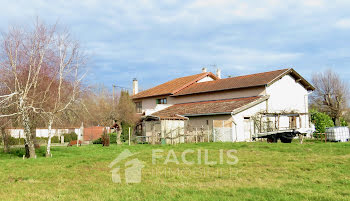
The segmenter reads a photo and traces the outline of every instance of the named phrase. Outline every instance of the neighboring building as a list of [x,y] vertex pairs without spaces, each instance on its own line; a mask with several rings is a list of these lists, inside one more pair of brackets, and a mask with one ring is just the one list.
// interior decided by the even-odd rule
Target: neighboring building
[[[110,127],[94,126],[93,127],[89,127],[83,128],[79,127],[67,128],[53,128],[52,131],[52,135],[61,138],[64,134],[71,133],[75,133],[83,138],[80,139],[86,142],[91,142],[101,137],[105,129],[108,134],[110,131]],[[10,128],[6,129],[9,133],[11,137],[18,138],[25,138],[24,131],[22,128]],[[36,131],[36,137],[38,137],[47,138],[49,133],[48,129],[46,128],[37,128]]]
[[[81,128],[77,127],[73,128],[53,128],[52,131],[53,136],[57,136],[59,137],[64,134],[69,133],[75,133],[81,135],[82,135],[82,133]],[[22,128],[9,128],[7,129],[6,129],[12,137],[17,138],[25,138],[24,131]],[[36,131],[36,137],[40,137],[47,138],[49,132],[47,128],[37,128]]]
[[[309,128],[308,105],[308,94],[315,88],[293,69],[285,69],[249,75],[220,79],[220,71],[218,70],[216,75],[203,69],[202,73],[194,75],[178,78],[144,91],[138,93],[138,84],[136,79],[134,79],[134,94],[132,97],[139,113],[143,114],[143,134],[147,136],[157,131],[161,138],[169,138],[169,136],[179,135],[186,136],[186,132],[191,128],[207,128],[214,137],[213,141],[251,141],[256,133],[266,131],[270,129],[295,128]],[[180,137],[178,141],[184,141]]]

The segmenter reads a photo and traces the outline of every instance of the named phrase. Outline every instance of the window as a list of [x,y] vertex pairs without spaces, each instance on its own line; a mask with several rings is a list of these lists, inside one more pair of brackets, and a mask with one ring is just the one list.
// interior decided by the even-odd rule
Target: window
[[158,104],[167,104],[167,99],[165,98],[160,98],[162,99],[157,99],[156,102]]
[[142,113],[142,102],[137,102],[135,103],[136,107],[136,112],[138,113]]

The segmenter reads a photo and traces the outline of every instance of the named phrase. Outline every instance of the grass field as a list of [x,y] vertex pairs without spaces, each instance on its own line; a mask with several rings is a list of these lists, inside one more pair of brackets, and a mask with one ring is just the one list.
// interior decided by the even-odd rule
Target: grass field
[[[183,144],[174,146],[148,145],[119,146],[101,147],[101,145],[95,145],[79,147],[52,147],[53,158],[43,158],[44,146],[38,151],[38,159],[22,160],[23,150],[14,148],[10,154],[0,153],[0,200],[350,200],[350,143],[325,143],[309,141],[303,144],[294,143],[290,144],[269,144],[261,142],[249,143],[213,143]],[[109,165],[125,148],[136,154],[135,157],[144,162],[145,166],[142,170],[142,182],[137,184],[113,183]],[[218,161],[220,149],[229,150],[234,148],[238,152],[234,154],[240,161],[235,165],[224,164],[210,165],[201,164],[187,165],[181,161],[181,153],[187,149],[191,149],[197,152],[186,154],[186,159],[196,161],[198,157],[197,150],[209,150],[209,160]],[[167,155],[172,148],[175,152],[180,164],[173,163],[163,164]],[[152,149],[163,149],[163,159],[157,160],[157,164],[152,164]],[[204,154],[200,160],[204,162]],[[224,160],[228,159],[225,154]]]

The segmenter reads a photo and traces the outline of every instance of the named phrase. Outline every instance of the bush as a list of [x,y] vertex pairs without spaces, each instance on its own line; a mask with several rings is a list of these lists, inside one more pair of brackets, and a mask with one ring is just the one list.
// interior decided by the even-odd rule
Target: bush
[[133,131],[133,126],[131,125],[126,123],[122,123],[122,128],[121,141],[124,142],[129,140],[129,127],[131,128],[130,131],[132,135]]
[[71,133],[69,133],[63,134],[64,138],[64,142],[69,142],[75,140],[77,140],[77,134],[73,132]]
[[315,128],[317,133],[325,133],[325,129],[328,127],[334,127],[334,123],[331,118],[331,117],[324,113],[316,111],[317,110],[312,110],[310,111],[311,115],[311,121],[315,124]]
[[51,139],[51,143],[60,143],[59,137],[57,136],[53,136]]
[[36,143],[41,144],[46,144],[48,140],[48,138],[44,137],[36,137]]
[[[109,138],[110,144],[116,144],[117,134],[115,133],[109,133],[108,136],[109,134]],[[98,139],[93,141],[92,143],[95,144],[102,144],[102,137]]]
[[110,143],[112,144],[116,144],[117,134],[115,133],[110,133],[108,134],[110,137]]
[[9,145],[24,145],[25,144],[25,140],[23,138],[17,139],[19,138],[9,137]]
[[343,118],[340,119],[341,126],[348,126],[348,122]]
[[93,144],[102,144],[102,139],[100,138],[98,139],[93,141]]

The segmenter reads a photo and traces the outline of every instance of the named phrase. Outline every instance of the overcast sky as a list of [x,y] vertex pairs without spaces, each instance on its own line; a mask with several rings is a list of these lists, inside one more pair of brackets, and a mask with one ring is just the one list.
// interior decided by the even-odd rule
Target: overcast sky
[[6,31],[11,24],[23,25],[33,23],[36,16],[48,23],[53,23],[58,20],[60,24],[67,25],[71,30],[73,34],[83,45],[91,57],[91,62],[88,80],[92,83],[103,83],[107,86],[114,84],[131,88],[131,79],[135,77],[139,80],[141,89],[145,89],[177,77],[199,73],[204,65],[214,73],[215,65],[221,68],[224,77],[233,76],[293,67],[303,76],[308,79],[316,72],[331,68],[341,73],[342,79],[347,79],[350,75],[350,0],[332,0],[327,1],[317,0],[278,0],[258,1],[212,0],[184,1],[164,0],[160,1],[132,0],[123,1],[113,0],[68,0],[64,1],[32,0],[0,0],[0,31]]

